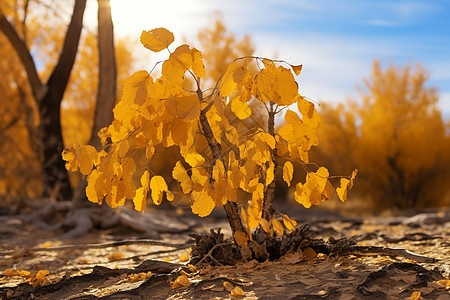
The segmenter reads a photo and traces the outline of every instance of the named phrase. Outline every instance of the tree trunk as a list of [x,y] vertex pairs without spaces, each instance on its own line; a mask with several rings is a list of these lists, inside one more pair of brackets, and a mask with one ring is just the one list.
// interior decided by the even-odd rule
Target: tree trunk
[[[221,160],[226,171],[227,165],[223,158],[222,147],[217,141],[214,136],[208,120],[206,116],[207,109],[203,109],[200,114],[200,121],[202,130],[211,151],[213,155],[214,160]],[[228,201],[224,206],[229,223],[232,230],[233,236],[236,231],[247,232],[241,221],[238,206],[235,202]],[[196,91],[200,101],[204,100],[203,99],[203,94],[200,88]]]
[[98,0],[98,38],[99,60],[99,81],[95,114],[94,123],[89,144],[95,146],[98,151],[101,144],[98,135],[99,130],[113,122],[113,110],[116,99],[116,90],[117,72],[115,52],[114,41],[114,29],[111,14],[110,0]]
[[[275,178],[266,188],[264,192],[264,197],[263,206],[262,217],[269,221],[273,218],[274,210],[273,204],[275,196],[276,184]],[[268,133],[275,138],[274,124],[275,114],[274,107],[274,103],[270,102],[270,106],[268,120]],[[276,147],[273,149],[271,149],[271,158],[274,165],[274,171],[275,173],[278,165],[277,158],[277,151]]]
[[[117,72],[114,42],[114,29],[111,14],[110,0],[98,0],[98,39],[99,61],[99,79],[93,126],[90,139],[88,144],[92,145],[99,151],[101,144],[98,134],[99,130],[113,122],[113,109],[115,104],[117,84]],[[83,207],[89,203],[86,199],[85,190],[87,183],[83,178],[80,183],[73,197],[74,207]],[[106,204],[102,206],[106,209],[110,209]]]
[[56,198],[67,200],[72,198],[72,190],[69,179],[68,172],[65,168],[65,164],[62,159],[61,154],[64,149],[60,116],[61,102],[74,64],[83,25],[83,17],[86,4],[86,0],[76,0],[75,3],[72,16],[65,38],[62,51],[57,64],[54,69],[47,83],[47,91],[40,102],[40,110],[43,146],[43,163],[45,194],[52,197],[52,191],[56,191]]

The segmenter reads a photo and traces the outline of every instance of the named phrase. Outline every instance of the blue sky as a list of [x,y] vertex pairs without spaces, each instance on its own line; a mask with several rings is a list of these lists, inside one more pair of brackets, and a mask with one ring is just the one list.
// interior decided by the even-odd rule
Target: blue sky
[[[356,84],[362,84],[362,77],[368,77],[371,71],[373,59],[379,59],[385,67],[391,62],[397,65],[414,64],[418,62],[430,73],[429,86],[438,87],[440,94],[440,107],[446,118],[450,120],[450,1],[439,0],[421,1],[393,1],[383,0],[363,1],[342,0],[338,1],[328,0],[278,0],[247,1],[227,0],[182,0],[168,1],[132,0],[111,0],[116,33],[120,35],[130,35],[137,40],[142,30],[149,30],[156,27],[165,27],[174,33],[179,42],[184,38],[194,42],[198,31],[212,23],[211,15],[215,11],[220,11],[228,29],[239,37],[249,33],[256,47],[256,55],[285,59],[293,64],[303,64],[304,68],[299,79],[301,93],[319,102],[343,102],[349,97],[357,99]],[[89,0],[87,20],[95,17],[95,1]],[[154,63],[157,58],[147,55]],[[149,69],[152,66],[139,66]]]

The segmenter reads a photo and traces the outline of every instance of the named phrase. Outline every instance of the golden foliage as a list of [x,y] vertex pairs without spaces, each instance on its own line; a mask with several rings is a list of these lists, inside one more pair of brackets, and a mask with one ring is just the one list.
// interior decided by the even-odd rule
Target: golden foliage
[[[144,211],[149,190],[154,204],[159,205],[165,196],[170,200],[174,198],[164,178],[150,169],[136,172],[136,164],[132,154],[137,149],[150,149],[150,155],[146,155],[147,160],[152,161],[155,148],[177,146],[184,162],[178,161],[172,171],[172,177],[180,183],[183,193],[190,194],[192,212],[202,217],[209,215],[216,206],[222,206],[229,202],[236,202],[236,192],[238,188],[252,196],[250,201],[242,205],[241,214],[249,230],[260,226],[271,235],[275,232],[281,236],[285,231],[279,220],[262,218],[263,204],[266,190],[274,180],[275,168],[273,153],[280,142],[287,145],[285,156],[289,159],[284,168],[284,179],[290,184],[293,174],[293,162],[300,160],[308,162],[307,153],[312,146],[317,144],[317,130],[319,118],[314,105],[298,94],[298,87],[291,70],[277,65],[274,60],[254,58],[265,66],[255,74],[249,70],[245,59],[238,59],[233,62],[208,96],[201,90],[199,78],[204,75],[200,51],[184,44],[175,49],[163,63],[161,77],[154,77],[146,71],[137,71],[125,82],[122,97],[114,109],[114,122],[99,132],[105,150],[93,153],[91,146],[75,146],[65,151],[63,157],[67,162],[67,170],[79,170],[88,176],[87,196],[90,201],[101,204],[103,197],[111,207],[123,206],[126,198],[132,199],[137,210]],[[232,102],[238,96],[244,104],[253,99],[262,103],[269,102],[276,113],[292,103],[297,103],[301,116],[293,110],[288,110],[285,115],[286,124],[277,132],[268,133],[262,128],[257,128],[249,135],[244,135],[229,123],[224,111],[226,103]],[[297,183],[296,200],[307,208],[330,198],[334,190],[329,180],[329,174],[327,168],[321,167],[316,171],[308,173],[305,184]],[[209,144],[226,142],[233,145],[227,150],[222,150],[223,159],[211,159],[211,153],[203,153],[195,139],[200,126]],[[146,39],[141,42],[153,51],[160,51],[160,45],[169,45],[166,37],[172,35],[159,28],[157,34],[153,34],[150,40]],[[196,92],[189,92],[182,87],[186,73],[193,78],[197,86]],[[236,231],[234,238],[243,245],[248,241],[247,233]],[[283,222],[288,230],[293,230],[295,222],[283,215]],[[140,176],[140,187],[136,187],[132,179],[136,175]],[[345,193],[350,184],[346,183],[339,188],[340,193]],[[210,134],[205,129],[205,121],[210,128]],[[217,151],[217,147],[210,146],[211,151]],[[184,164],[191,166],[186,170]]]
[[[379,62],[375,60],[371,77],[364,80],[364,88],[360,88],[362,102],[350,101],[345,105],[334,107],[323,105],[321,112],[323,121],[319,131],[319,136],[322,141],[315,154],[315,160],[330,166],[334,173],[349,173],[348,165],[356,166],[360,170],[361,180],[357,190],[360,195],[369,195],[375,206],[381,209],[392,207],[405,209],[443,205],[450,183],[450,138],[448,134],[448,125],[445,124],[437,107],[438,95],[436,89],[428,87],[426,71],[419,65],[414,68],[410,66],[398,67],[391,65],[383,70]],[[343,189],[338,189],[339,196],[344,199],[346,195]],[[341,179],[341,187],[350,184],[345,180]]]

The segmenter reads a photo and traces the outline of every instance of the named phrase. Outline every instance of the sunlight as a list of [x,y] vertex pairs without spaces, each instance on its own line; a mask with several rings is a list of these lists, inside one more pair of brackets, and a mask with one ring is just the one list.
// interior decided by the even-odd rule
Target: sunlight
[[115,30],[117,34],[122,36],[131,35],[140,35],[143,30],[148,30],[158,27],[164,27],[169,29],[177,35],[186,34],[189,36],[195,35],[199,28],[209,21],[198,17],[205,14],[205,11],[210,9],[198,0],[186,2],[181,0],[169,1],[159,1],[157,2],[145,0],[134,0],[130,1],[116,0],[111,0],[112,13],[114,22]]

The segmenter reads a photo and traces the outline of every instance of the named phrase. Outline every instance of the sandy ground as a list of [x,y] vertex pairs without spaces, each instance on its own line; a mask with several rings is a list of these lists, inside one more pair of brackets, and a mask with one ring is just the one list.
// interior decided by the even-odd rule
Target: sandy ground
[[[196,268],[187,266],[190,246],[188,232],[207,232],[209,228],[221,228],[229,235],[228,226],[223,214],[218,213],[206,218],[197,218],[189,213],[171,210],[154,210],[145,214],[150,218],[165,218],[170,222],[180,222],[194,224],[189,230],[177,233],[157,233],[150,239],[135,232],[123,232],[119,229],[92,232],[76,239],[61,239],[62,232],[43,230],[21,222],[20,218],[10,218],[2,227],[12,229],[0,231],[0,272],[10,269],[18,271],[29,271],[29,275],[0,276],[0,297],[7,299],[124,299],[384,299],[450,299],[450,211],[444,210],[401,217],[342,217],[328,212],[300,210],[296,212],[298,222],[308,224],[317,237],[325,239],[358,236],[358,245],[400,248],[438,259],[433,263],[420,263],[400,257],[378,256],[355,256],[331,257],[324,255],[313,257],[296,253],[287,255],[276,261],[259,263],[253,260],[233,266],[220,266]],[[173,282],[183,274],[188,279],[175,289]],[[41,270],[48,270],[48,275],[40,277],[35,274]],[[119,241],[137,241],[142,243],[129,242],[118,246]],[[138,266],[147,261],[146,267]]]

